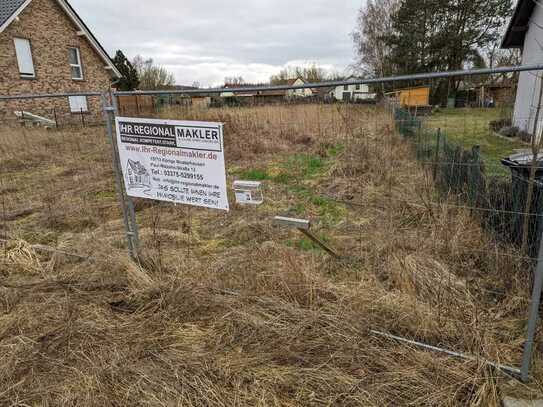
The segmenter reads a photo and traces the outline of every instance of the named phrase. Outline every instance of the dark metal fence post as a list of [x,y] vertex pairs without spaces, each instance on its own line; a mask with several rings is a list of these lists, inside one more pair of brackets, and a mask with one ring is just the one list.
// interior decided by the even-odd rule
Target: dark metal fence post
[[[127,204],[128,208],[129,221],[131,226],[131,230],[133,234],[133,240],[136,251],[139,251],[139,234],[133,199],[129,196],[125,194],[125,189],[123,188],[122,190],[125,195],[125,200]],[[112,91],[111,96],[111,100],[113,108],[114,115],[117,116],[119,111],[118,106],[117,97]],[[115,138],[115,144],[117,150],[118,148]],[[119,161],[119,169],[121,169],[121,165]],[[113,133],[115,134],[116,129]]]
[[56,107],[53,108],[53,114],[55,123],[55,127],[57,130],[59,126],[58,124],[58,120],[56,111]]
[[436,136],[436,147],[435,158],[433,176],[434,180],[438,179],[437,178],[439,162],[440,147],[441,141],[441,128],[438,128]]
[[529,379],[530,369],[532,360],[535,336],[539,319],[539,311],[543,286],[543,239],[541,239],[538,256],[537,266],[535,272],[533,289],[529,315],[528,319],[527,336],[524,348],[521,370],[521,380],[526,383]]
[[138,227],[131,222],[127,201],[127,197],[124,191],[124,184],[117,149],[117,144],[114,135],[114,127],[115,107],[108,103],[109,102],[105,93],[102,97],[103,110],[106,122],[108,138],[111,144],[112,150],[113,166],[115,174],[117,192],[122,211],[126,234],[129,253],[133,259],[137,259],[138,250],[137,231],[133,229]]

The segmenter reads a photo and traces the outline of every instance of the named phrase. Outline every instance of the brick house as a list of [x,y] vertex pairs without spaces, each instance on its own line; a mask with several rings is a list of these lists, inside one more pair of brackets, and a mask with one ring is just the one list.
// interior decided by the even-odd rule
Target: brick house
[[[88,92],[105,92],[110,88],[112,81],[121,76],[106,52],[75,11],[66,0],[0,0],[0,73],[0,95]],[[99,97],[76,96],[72,97],[0,101],[0,118],[4,124],[17,117],[16,113],[23,111],[49,119],[68,120],[72,117],[86,115],[93,117],[101,117],[101,102]]]

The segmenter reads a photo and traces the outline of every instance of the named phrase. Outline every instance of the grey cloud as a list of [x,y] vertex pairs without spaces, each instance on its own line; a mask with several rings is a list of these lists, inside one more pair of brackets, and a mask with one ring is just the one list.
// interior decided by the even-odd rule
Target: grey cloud
[[150,1],[112,0],[72,0],[72,4],[112,55],[116,49],[122,49],[130,57],[140,54],[152,58],[175,72],[178,83],[185,84],[198,81],[204,85],[218,84],[225,76],[232,75],[235,70],[248,80],[266,81],[271,73],[277,72],[291,61],[315,62],[342,71],[352,60],[352,46],[349,34],[354,27],[357,11],[363,0],[234,0],[227,1],[211,0],[156,0]]

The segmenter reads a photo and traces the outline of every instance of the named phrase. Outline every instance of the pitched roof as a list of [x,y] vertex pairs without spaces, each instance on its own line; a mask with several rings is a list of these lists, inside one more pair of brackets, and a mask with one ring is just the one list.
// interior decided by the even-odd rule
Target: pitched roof
[[0,27],[3,26],[6,21],[15,14],[18,9],[22,7],[26,0],[2,0],[0,3]]
[[536,0],[518,0],[518,2],[501,45],[502,48],[520,48],[523,46],[526,34],[529,28],[531,16],[536,4]]
[[319,95],[325,95],[329,93],[335,89],[335,87],[322,87],[318,88],[314,88],[312,89],[313,93],[315,93]]
[[287,80],[287,84],[288,86],[292,86],[294,85],[296,81],[301,80],[305,85],[305,80],[303,78],[299,77],[290,79]]
[[[119,78],[122,76],[105,50],[73,8],[66,0],[56,0],[59,5],[87,39],[92,47],[93,47],[116,77]],[[32,0],[0,0],[0,33],[4,31],[19,14],[30,4]]]
[[286,91],[284,90],[270,90],[272,91],[262,90],[264,91],[259,91],[256,96],[262,96],[260,97],[269,96],[279,96],[283,97],[286,96]]

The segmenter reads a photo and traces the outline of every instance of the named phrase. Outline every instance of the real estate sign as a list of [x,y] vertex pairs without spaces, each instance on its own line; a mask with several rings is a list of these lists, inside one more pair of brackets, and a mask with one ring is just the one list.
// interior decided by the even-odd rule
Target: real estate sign
[[118,151],[127,194],[132,197],[144,198],[223,210],[229,210],[227,194],[224,154],[223,123],[216,123],[116,117],[116,122]]

